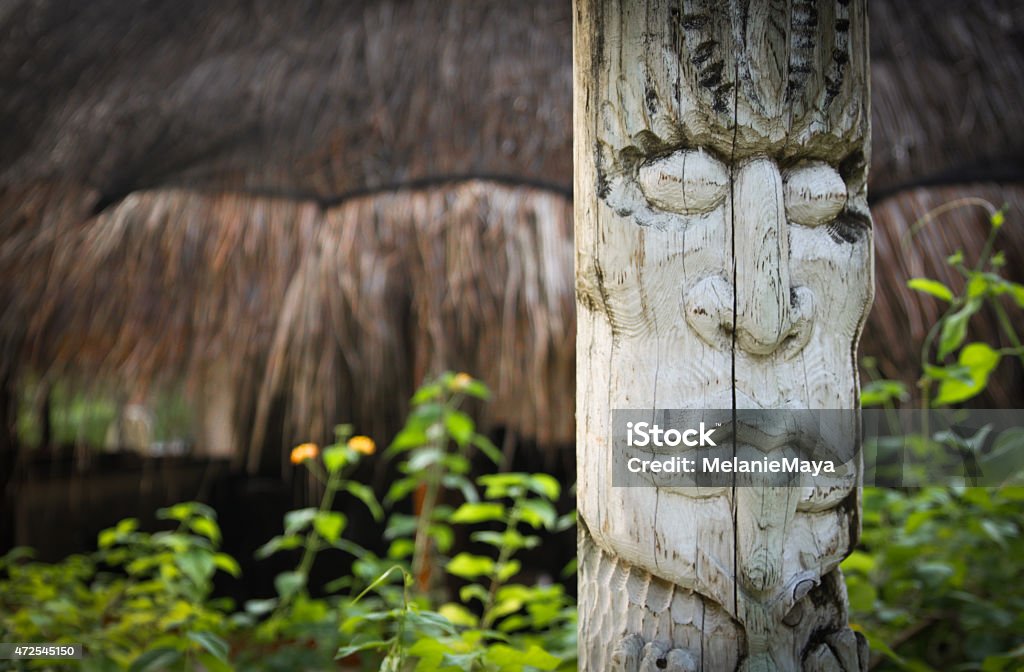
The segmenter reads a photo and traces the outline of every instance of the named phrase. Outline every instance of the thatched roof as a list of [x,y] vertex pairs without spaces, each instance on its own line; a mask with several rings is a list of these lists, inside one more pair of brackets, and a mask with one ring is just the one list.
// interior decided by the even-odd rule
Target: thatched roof
[[254,427],[259,446],[276,400],[285,400],[285,436],[327,438],[335,422],[356,418],[364,432],[392,431],[417,380],[448,367],[471,371],[493,385],[497,400],[486,409],[489,420],[548,444],[572,441],[573,329],[571,203],[561,194],[470,179],[443,189],[410,189],[354,198],[324,211],[314,203],[239,194],[213,195],[174,190],[133,193],[114,207],[71,226],[56,212],[64,204],[43,189],[22,201],[39,205],[30,217],[44,221],[19,236],[20,216],[5,217],[0,247],[5,286],[13,290],[0,330],[24,336],[17,364],[54,375],[89,380],[114,377],[141,385],[200,379],[213,362],[227,363],[238,387],[241,427]]
[[[46,179],[79,182],[99,191],[102,207],[135,190],[174,186],[214,190],[223,188],[329,202],[359,191],[474,176],[571,189],[571,55],[569,3],[538,0],[510,3],[473,0],[279,3],[258,7],[235,0],[146,5],[115,0],[30,2],[14,0],[0,16],[0,128],[0,187]],[[970,181],[978,174],[996,172],[1024,179],[1024,127],[1019,99],[1024,88],[1024,5],[1013,0],[902,2],[881,0],[870,4],[873,107],[872,191],[879,193],[930,179]]]
[[[572,442],[573,347],[571,219],[571,49],[569,3],[417,0],[339,3],[276,3],[257,8],[238,2],[153,3],[8,2],[0,14],[0,282],[0,381],[30,368],[89,381],[108,379],[142,385],[199,377],[211,361],[229,362],[238,401],[236,424],[255,445],[283,423],[283,441],[325,437],[334,421],[355,420],[365,432],[392,431],[413,386],[427,373],[450,367],[474,372],[499,390],[490,418],[546,445]],[[872,10],[873,157],[871,190],[891,195],[907,184],[967,180],[1008,162],[1017,174],[1024,148],[1022,109],[1013,102],[1024,90],[1020,8],[1011,3],[874,3]],[[964,190],[905,193],[878,205],[879,293],[865,342],[906,342],[903,314],[918,325],[932,308],[905,299],[903,259],[888,240],[931,205]],[[916,240],[927,251],[954,233],[967,248],[982,241],[977,225],[927,228]],[[917,356],[908,349],[892,348],[891,375],[916,370]],[[1024,235],[1007,226],[1009,251],[1024,250]],[[994,186],[986,195],[998,203],[1008,197]]]
[[228,189],[306,200],[332,201],[360,191],[468,176],[490,176],[523,183],[571,184],[571,48],[569,3],[396,0],[352,2],[248,2],[229,0],[143,4],[118,0],[15,2],[0,15],[0,129],[0,186],[55,179],[82,182],[100,193],[102,207],[136,190],[185,186],[205,190]]
[[872,1],[870,6],[872,113],[872,158],[869,183],[875,199],[898,189],[931,183],[946,184],[981,182],[1024,182],[1024,27],[1024,4],[1013,0],[942,0],[926,2]]

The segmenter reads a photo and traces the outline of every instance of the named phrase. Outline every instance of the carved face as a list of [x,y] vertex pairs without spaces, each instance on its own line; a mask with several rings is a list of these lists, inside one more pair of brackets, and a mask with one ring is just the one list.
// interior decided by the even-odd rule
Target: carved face
[[[576,142],[598,148],[598,160],[577,180],[577,222],[597,222],[596,231],[577,227],[580,357],[593,359],[596,369],[577,374],[591,392],[578,411],[580,512],[597,542],[630,563],[712,599],[746,626],[748,639],[765,635],[769,623],[778,623],[847,553],[857,534],[855,472],[828,486],[718,488],[707,490],[644,487],[616,488],[611,485],[610,413],[612,409],[852,409],[857,407],[856,342],[872,298],[872,248],[865,187],[866,101],[846,99],[842,75],[833,73],[835,63],[809,64],[807,79],[750,68],[750,62],[777,63],[764,54],[717,48],[733,39],[730,26],[715,26],[710,20],[685,22],[668,38],[606,34],[604,45],[624,45],[601,68],[602,98],[623,103],[598,107],[591,133]],[[637,78],[629,63],[657,60],[649,54],[629,54],[634,43],[641,50],[661,50],[669,71]],[[688,35],[696,25],[714,35]],[[610,368],[607,380],[595,371]],[[852,426],[841,438],[856,437]],[[749,25],[772,25],[763,18]]]
[[[605,277],[601,291],[610,308],[617,363],[608,382],[620,408],[855,408],[857,391],[852,347],[871,300],[870,223],[850,201],[857,199],[836,167],[822,161],[780,160],[756,154],[730,164],[704,148],[686,148],[634,163],[630,170],[611,178],[607,200],[621,226],[606,250],[629,257],[618,277]],[[853,501],[842,507],[856,482],[852,474],[832,488],[816,487],[687,491],[682,489],[610,488],[605,500],[611,505],[585,517],[618,552],[656,574],[720,600],[728,610],[733,597],[732,567],[742,588],[786,609],[838,561],[849,547]],[[736,534],[724,539],[703,539],[699,520],[732,520]],[[741,513],[732,516],[733,499]]]

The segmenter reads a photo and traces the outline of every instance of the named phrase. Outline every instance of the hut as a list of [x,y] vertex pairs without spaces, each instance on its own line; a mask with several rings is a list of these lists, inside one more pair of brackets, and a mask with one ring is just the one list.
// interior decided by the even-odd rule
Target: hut
[[[7,3],[0,16],[0,302],[0,465],[8,480],[14,469],[18,407],[42,408],[56,385],[118,402],[168,393],[187,400],[187,438],[195,452],[252,474],[287,474],[284,449],[300,441],[329,439],[334,423],[347,421],[385,442],[401,421],[410,392],[426,376],[446,369],[467,370],[492,385],[496,398],[482,412],[485,426],[504,430],[510,446],[529,442],[548,454],[572,455],[574,366],[570,10],[569,2],[401,1],[281,3],[255,8],[240,2],[153,4],[53,1]],[[969,196],[1009,205],[1008,221],[1022,218],[1024,133],[1016,100],[1024,89],[1023,8],[1012,2],[909,4],[872,2],[873,132],[871,180],[876,227],[878,290],[861,351],[878,357],[883,374],[914,383],[921,339],[941,307],[904,289],[907,278],[924,274],[956,282],[942,260],[958,248],[974,256],[985,238],[986,212],[968,204],[939,217],[904,244],[913,223],[943,203]],[[1011,362],[991,386],[990,403],[1019,403],[1021,368]],[[1021,279],[1024,232],[1008,225],[1002,241],[1011,273]],[[1005,338],[989,315],[985,337]]]

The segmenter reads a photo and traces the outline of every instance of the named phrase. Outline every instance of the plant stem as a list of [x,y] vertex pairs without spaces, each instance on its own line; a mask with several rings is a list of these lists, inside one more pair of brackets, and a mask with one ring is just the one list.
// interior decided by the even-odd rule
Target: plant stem
[[979,257],[974,270],[978,273],[982,272],[991,255],[995,240],[1000,229],[998,227],[992,226],[987,237],[981,253]]
[[[320,549],[315,526],[311,527],[307,533],[304,551],[298,570],[307,579],[316,555]],[[341,469],[329,474],[325,489],[318,511],[323,512],[331,510],[335,494],[338,488],[338,482]]]
[[438,463],[429,467],[426,489],[418,517],[414,547],[414,554],[413,575],[421,591],[426,592],[429,587],[429,580],[424,580],[424,575],[428,562],[430,540],[429,532],[439,492],[440,478],[439,471],[442,466]]
[[992,298],[991,303],[996,313],[997,319],[1004,332],[1017,352],[1017,355],[1024,366],[1024,354],[1022,354],[1022,345],[1017,333],[1013,327],[1003,307],[998,299]]
[[[481,629],[488,630],[493,623],[492,610],[497,591],[500,587],[499,574],[512,555],[512,550],[510,545],[503,543],[495,566],[495,571],[489,587],[487,601],[484,607]],[[506,534],[516,530],[520,518],[519,511],[519,502],[517,501],[513,507],[506,526]]]

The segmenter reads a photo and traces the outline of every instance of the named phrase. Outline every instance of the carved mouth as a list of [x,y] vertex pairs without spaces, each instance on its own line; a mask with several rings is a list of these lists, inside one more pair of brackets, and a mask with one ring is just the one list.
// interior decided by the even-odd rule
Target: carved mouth
[[[792,487],[802,490],[795,503],[797,510],[813,512],[832,508],[842,501],[857,484],[859,469],[857,414],[856,410],[764,409],[743,409],[700,410],[694,409],[668,411],[651,417],[666,427],[685,428],[713,428],[714,446],[684,446],[648,445],[641,450],[652,459],[686,458],[701,466],[672,482],[673,477],[650,477],[650,484],[666,492],[700,498],[725,494],[735,487]],[[695,484],[682,485],[679,481],[692,479]],[[732,463],[729,469],[718,465]]]
[[739,412],[736,420],[723,423],[716,432],[716,438],[720,438],[721,444],[734,443],[738,446],[752,447],[767,455],[780,452],[787,448],[801,453],[818,452],[824,441],[817,419],[810,417],[802,417],[802,412],[785,411],[785,414],[778,412]]

